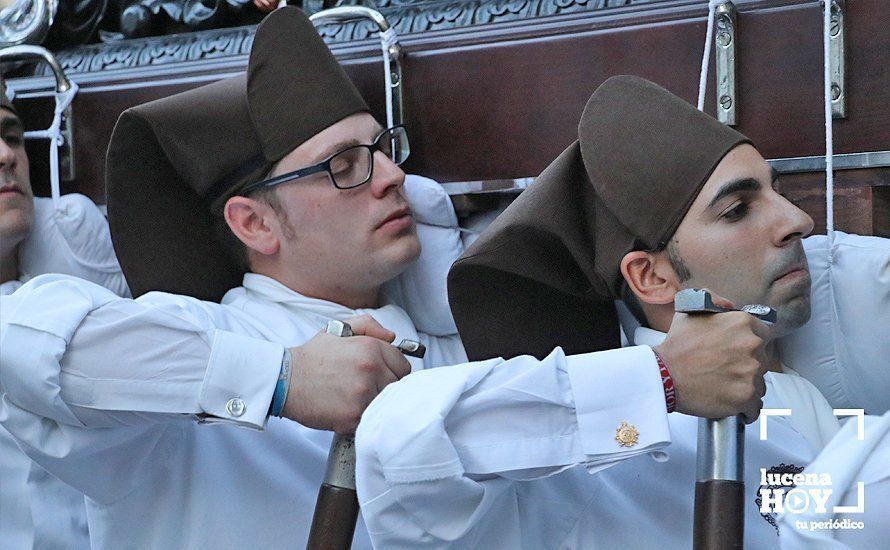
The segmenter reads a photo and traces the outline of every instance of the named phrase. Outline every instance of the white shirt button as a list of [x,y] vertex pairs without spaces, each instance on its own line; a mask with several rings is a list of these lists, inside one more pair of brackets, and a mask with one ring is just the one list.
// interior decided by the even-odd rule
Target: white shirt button
[[226,404],[226,411],[233,417],[239,417],[243,415],[246,410],[246,406],[242,399],[238,398],[231,398]]

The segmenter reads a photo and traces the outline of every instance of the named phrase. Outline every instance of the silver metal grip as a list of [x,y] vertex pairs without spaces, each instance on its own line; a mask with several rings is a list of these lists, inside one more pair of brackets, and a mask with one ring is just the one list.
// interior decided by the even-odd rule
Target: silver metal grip
[[740,416],[734,416],[718,419],[699,418],[698,423],[696,466],[696,481],[719,480],[728,480],[744,482],[744,445],[745,425]]
[[329,320],[326,329],[326,333],[341,337],[349,337],[354,335],[351,325],[343,321],[335,320]]
[[407,339],[403,339],[396,347],[405,355],[417,358],[423,358],[425,354],[426,350],[425,346],[419,342]]
[[763,321],[771,323],[775,323],[777,318],[777,311],[769,306],[758,304],[752,304],[743,306],[737,310],[729,308],[725,308],[715,305],[711,295],[707,290],[699,289],[683,289],[675,295],[674,303],[676,312],[689,314],[700,313],[720,313],[732,311],[744,311],[754,316]]
[[335,434],[330,449],[327,462],[324,483],[336,487],[353,490],[356,490],[355,472],[356,468],[356,457],[354,436]]

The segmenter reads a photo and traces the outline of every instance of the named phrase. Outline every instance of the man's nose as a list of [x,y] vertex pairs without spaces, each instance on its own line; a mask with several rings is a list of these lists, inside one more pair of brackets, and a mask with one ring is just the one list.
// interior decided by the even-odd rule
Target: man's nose
[[372,179],[370,183],[372,193],[376,198],[380,198],[389,193],[391,189],[400,187],[404,184],[405,174],[388,156],[381,151],[374,152],[374,171]]
[[779,194],[779,209],[781,221],[775,225],[781,230],[777,233],[777,245],[781,246],[806,237],[811,233],[814,227],[814,221],[808,214]]
[[9,170],[14,169],[17,159],[15,151],[6,143],[4,139],[0,139],[0,169]]

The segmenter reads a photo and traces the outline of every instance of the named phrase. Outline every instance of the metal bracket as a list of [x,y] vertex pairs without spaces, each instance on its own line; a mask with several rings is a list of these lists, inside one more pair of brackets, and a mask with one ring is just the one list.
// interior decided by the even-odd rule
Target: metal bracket
[[[833,155],[833,167],[834,171],[843,170],[869,169],[890,167],[890,151],[871,151],[857,153],[837,154]],[[824,172],[826,168],[826,160],[824,155],[816,156],[780,158],[766,161],[781,174],[791,173]]]
[[716,8],[715,15],[715,23],[716,31],[715,36],[717,87],[717,117],[719,121],[727,125],[733,126],[737,124],[737,86],[736,71],[737,11],[732,1],[727,1]]
[[[341,6],[320,11],[310,16],[310,20],[316,25],[322,25],[328,23],[340,23],[352,20],[369,20],[376,25],[379,32],[384,33],[391,30],[391,26],[384,16],[378,11],[363,6]],[[389,74],[385,75],[385,83],[391,90],[391,107],[393,115],[393,125],[404,124],[403,95],[401,58],[402,54],[402,48],[396,39],[387,49],[390,66]]]
[[833,118],[846,118],[846,112],[845,41],[845,26],[844,22],[845,0],[831,0],[831,8],[829,34],[830,71],[831,81],[831,102]]

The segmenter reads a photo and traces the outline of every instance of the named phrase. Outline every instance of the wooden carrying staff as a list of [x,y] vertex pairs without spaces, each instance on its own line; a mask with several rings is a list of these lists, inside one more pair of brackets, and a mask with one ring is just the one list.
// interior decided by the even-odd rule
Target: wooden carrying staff
[[[324,481],[319,490],[306,550],[348,550],[351,546],[359,511],[355,478],[356,454],[354,436],[335,434],[328,458]],[[421,358],[425,355],[425,347],[417,341],[404,340],[396,347],[405,355]],[[342,337],[353,336],[352,328],[348,323],[332,320],[327,324],[326,333]]]
[[[741,550],[744,544],[744,448],[745,424],[741,415],[718,419],[699,418],[697,443],[693,546],[693,550]],[[720,313],[734,310],[717,306],[713,303],[711,295],[705,290],[685,289],[675,296],[675,311],[689,314]],[[740,308],[766,322],[775,322],[778,314],[773,308],[760,305],[751,305]]]

